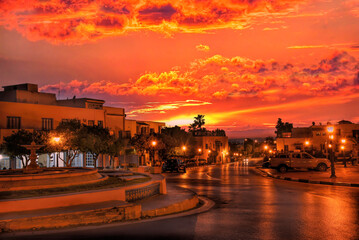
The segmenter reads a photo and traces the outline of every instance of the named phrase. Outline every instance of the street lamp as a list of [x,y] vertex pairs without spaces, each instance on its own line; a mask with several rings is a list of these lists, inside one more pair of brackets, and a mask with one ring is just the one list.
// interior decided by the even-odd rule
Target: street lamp
[[186,151],[187,147],[186,146],[182,146],[182,150],[185,151]]
[[[343,145],[341,145],[340,149],[342,150],[343,160],[344,166],[346,169],[347,165],[346,164],[345,151],[344,152],[345,146]],[[341,139],[341,143],[344,144],[346,143],[346,139]]]
[[155,157],[155,148],[157,144],[157,140],[156,142],[155,140],[151,142],[152,148],[152,154],[149,154],[153,156],[149,156],[151,157],[150,158],[152,157],[152,164],[156,164],[154,163]]
[[268,148],[267,144],[266,146],[265,144],[264,149],[267,150]]
[[330,154],[331,170],[331,174],[330,178],[336,178],[335,170],[334,157],[334,153],[332,144],[334,144],[333,139],[334,141],[334,134],[333,136],[334,131],[334,127],[333,126],[329,126],[327,127],[327,131],[329,134],[329,143],[328,145]]
[[201,147],[200,149],[199,147],[198,152],[201,153],[202,151]]

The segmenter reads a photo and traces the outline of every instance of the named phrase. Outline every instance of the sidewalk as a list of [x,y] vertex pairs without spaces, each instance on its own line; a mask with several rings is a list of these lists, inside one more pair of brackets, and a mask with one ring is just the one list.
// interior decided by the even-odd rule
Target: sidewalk
[[284,180],[311,183],[318,184],[335,185],[344,186],[359,187],[359,165],[353,166],[347,163],[347,168],[343,168],[345,166],[336,164],[335,169],[337,178],[330,178],[331,172],[330,168],[325,172],[314,171],[304,170],[290,170],[285,173],[281,173],[274,169],[257,168],[262,172],[266,174],[267,176],[275,178]]
[[87,204],[65,207],[42,210],[33,211],[13,212],[0,214],[0,232],[23,231],[45,229],[53,229],[65,227],[73,227],[82,225],[111,223],[117,221],[126,221],[137,220],[145,218],[161,216],[186,211],[195,208],[199,203],[198,196],[192,192],[175,186],[167,185],[167,195],[159,195],[131,203],[120,201],[110,201],[93,204]]

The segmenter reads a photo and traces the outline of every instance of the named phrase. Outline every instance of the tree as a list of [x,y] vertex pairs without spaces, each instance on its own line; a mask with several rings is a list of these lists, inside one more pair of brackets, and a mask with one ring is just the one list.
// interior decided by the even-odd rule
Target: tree
[[79,145],[78,147],[81,152],[87,153],[91,153],[93,157],[94,163],[94,167],[96,167],[97,160],[100,154],[105,154],[108,152],[109,146],[113,144],[113,140],[108,129],[97,126],[92,126],[82,125],[78,131],[77,130],[79,141]]
[[109,155],[110,156],[110,160],[111,168],[114,169],[114,158],[119,155],[122,150],[124,150],[126,143],[127,140],[125,140],[111,136],[108,140],[106,144],[106,149],[104,152],[104,153]]
[[139,156],[139,161],[141,165],[144,165],[144,161],[145,153],[147,148],[146,148],[148,140],[148,136],[143,134],[137,134],[130,140],[130,144],[134,147],[137,152]]
[[189,131],[191,132],[206,131],[204,130],[206,129],[201,127],[205,125],[205,118],[204,120],[205,115],[202,115],[198,114],[195,118],[194,116],[194,121],[189,127]]
[[224,130],[220,129],[217,128],[216,130],[212,131],[213,136],[226,136],[226,134]]
[[254,153],[254,141],[252,139],[248,138],[246,140],[245,138],[244,145],[244,149],[247,153],[248,154],[252,153],[253,151]]
[[[73,161],[77,154],[79,153],[83,136],[81,133],[81,129],[82,125],[78,120],[72,119],[71,121],[65,122],[60,123],[58,127],[48,135],[47,140],[47,152],[65,152],[64,158],[59,157],[59,159],[63,161],[66,167],[71,167]],[[54,138],[58,138],[61,140],[55,143]]]
[[[164,147],[159,152],[160,156],[163,158],[167,158],[167,157],[172,155],[173,156],[185,155],[190,157],[195,155],[195,148],[194,150],[195,143],[194,139],[191,133],[187,132],[183,129],[177,126],[169,128],[169,127],[162,129],[161,133],[159,137],[162,141],[164,143]],[[186,148],[185,153],[182,148],[184,145]]]
[[277,124],[276,127],[277,131],[275,131],[275,132],[279,138],[283,137],[283,133],[286,132],[291,132],[293,127],[293,124],[288,122],[284,123],[283,123],[281,118],[278,118]]
[[[38,131],[31,132],[26,130],[22,129],[18,131],[7,137],[4,137],[4,142],[2,148],[4,149],[4,153],[9,156],[13,158],[15,157],[21,159],[23,168],[26,168],[30,161],[29,157],[30,153],[30,151],[20,145],[29,145],[33,140],[37,144],[43,144],[42,132]],[[38,152],[42,152],[41,151],[43,148],[38,151]]]

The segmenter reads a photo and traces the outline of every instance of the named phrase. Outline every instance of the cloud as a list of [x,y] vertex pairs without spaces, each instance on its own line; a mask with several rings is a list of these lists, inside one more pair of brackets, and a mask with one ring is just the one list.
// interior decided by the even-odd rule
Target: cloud
[[273,60],[254,60],[237,56],[230,58],[219,55],[196,60],[187,65],[165,72],[149,72],[142,75],[135,81],[124,83],[118,83],[107,81],[91,82],[74,80],[69,83],[65,83],[43,86],[41,90],[46,91],[79,94],[95,94],[117,96],[126,96],[135,95],[151,97],[162,97],[167,98],[171,97],[192,98],[208,101],[253,97],[257,97],[270,102],[301,96],[313,96],[333,94],[348,86],[357,85],[357,74],[359,70],[359,61],[346,52],[334,52],[331,56],[324,58],[314,65],[308,66],[296,65],[289,63],[280,63]]
[[130,115],[135,116],[138,114],[151,113],[167,113],[167,111],[175,110],[180,108],[183,107],[190,107],[199,106],[210,105],[213,103],[197,100],[187,100],[183,101],[165,102],[149,102],[146,104],[142,106],[137,107],[133,110],[129,112]]
[[356,48],[359,48],[357,44],[351,43],[338,43],[334,44],[330,44],[312,45],[299,45],[286,47],[289,49],[316,49],[323,48],[336,49],[348,51],[354,51],[358,49]]
[[125,34],[131,31],[150,30],[170,35],[177,32],[192,32],[201,33],[212,30],[225,28],[236,29],[242,29],[250,27],[256,19],[269,16],[273,18],[294,12],[296,5],[307,2],[303,0],[272,0],[234,1],[228,0],[220,1],[170,0],[153,1],[127,0],[120,1],[106,0],[81,0],[77,1],[67,0],[55,0],[51,1],[35,0],[14,0],[10,1],[0,1],[0,24],[9,29],[15,29],[31,40],[47,40],[53,43],[80,43],[105,37]]
[[196,48],[198,51],[208,52],[210,49],[210,47],[209,46],[200,44],[201,45],[197,45]]

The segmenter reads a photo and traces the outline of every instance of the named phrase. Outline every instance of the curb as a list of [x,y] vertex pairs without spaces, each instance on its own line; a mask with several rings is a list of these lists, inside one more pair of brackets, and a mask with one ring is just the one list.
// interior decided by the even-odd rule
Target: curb
[[[187,211],[166,215],[161,216],[154,218],[141,219],[132,221],[114,222],[106,224],[96,225],[87,225],[79,226],[75,229],[82,231],[89,229],[93,230],[96,229],[100,229],[119,226],[138,224],[149,222],[159,221],[169,219],[188,216],[203,213],[208,211],[215,206],[215,203],[211,200],[203,196],[198,196],[199,200],[202,205],[197,208],[191,209]],[[18,237],[27,236],[34,236],[32,237],[40,236],[44,234],[55,233],[59,234],[74,230],[71,228],[60,228],[58,229],[50,229],[40,230],[35,232],[31,231],[21,231],[5,233],[1,233],[3,237]]]
[[142,211],[142,215],[141,213],[142,218],[155,217],[167,215],[181,212],[189,210],[195,208],[199,203],[199,199],[197,195],[194,195],[191,199],[186,199],[178,203],[175,203],[165,207],[150,210]]
[[196,195],[177,203],[172,204],[168,206],[160,208],[144,211],[142,211],[142,206],[138,204],[129,204],[122,206],[98,209],[68,213],[45,216],[5,220],[0,220],[0,233],[5,232],[32,231],[36,230],[57,229],[90,225],[97,224],[106,224],[114,222],[123,222],[157,217],[179,213],[193,209],[198,206],[200,201],[198,196]]
[[336,182],[332,182],[316,180],[304,179],[297,178],[285,177],[277,175],[273,175],[273,174],[261,169],[257,167],[256,169],[259,170],[262,176],[267,176],[275,179],[279,179],[289,181],[299,182],[303,183],[318,184],[327,185],[338,186],[355,187],[359,187],[359,184],[355,183]]

